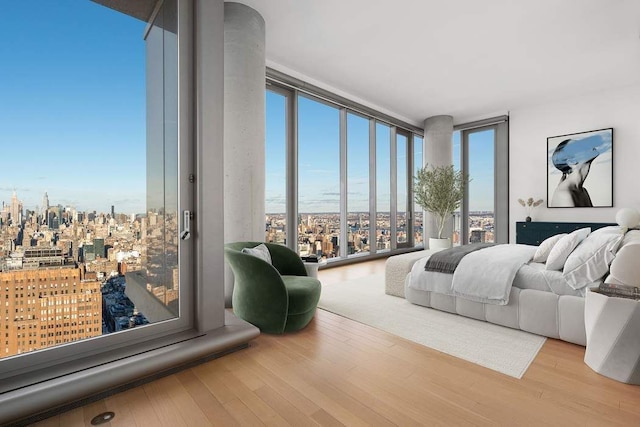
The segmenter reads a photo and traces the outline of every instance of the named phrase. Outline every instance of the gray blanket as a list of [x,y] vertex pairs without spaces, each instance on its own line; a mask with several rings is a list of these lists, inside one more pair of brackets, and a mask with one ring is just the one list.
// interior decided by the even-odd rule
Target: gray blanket
[[495,243],[472,243],[474,244],[464,245],[440,251],[433,254],[429,257],[425,266],[425,271],[440,272],[442,273],[453,274],[463,257],[472,252],[495,245]]

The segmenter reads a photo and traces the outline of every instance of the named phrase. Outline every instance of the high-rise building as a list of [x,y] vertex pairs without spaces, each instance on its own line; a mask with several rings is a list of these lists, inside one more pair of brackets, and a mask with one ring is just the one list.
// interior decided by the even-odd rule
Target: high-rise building
[[47,212],[49,208],[49,201],[47,192],[45,192],[43,196],[41,210],[41,214],[42,218],[47,218]]
[[95,238],[93,241],[93,246],[96,259],[97,258],[105,258],[105,240],[101,238]]
[[9,206],[4,204],[4,201],[3,203],[2,209],[0,212],[0,221],[2,224],[6,224],[8,222],[10,214],[10,208]]
[[4,326],[0,340],[0,358],[14,355],[101,335],[102,311],[102,298],[100,281],[84,280],[81,269],[73,267],[55,267],[30,270],[13,270],[0,273],[0,281],[3,285],[0,291],[0,305],[4,308],[3,321]]
[[10,207],[10,217],[13,224],[20,224],[22,219],[22,203],[18,199],[16,191],[14,189],[12,196]]

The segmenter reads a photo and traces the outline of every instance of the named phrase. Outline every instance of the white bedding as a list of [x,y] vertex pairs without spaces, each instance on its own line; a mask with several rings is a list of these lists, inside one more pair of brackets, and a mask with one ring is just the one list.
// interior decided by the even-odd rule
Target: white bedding
[[[521,266],[516,273],[512,285],[521,289],[531,289],[549,292],[559,295],[568,295],[584,297],[584,288],[580,290],[575,290],[571,288],[564,278],[561,271],[553,271],[545,269],[545,264],[530,262]],[[452,288],[452,283],[453,275],[449,274],[434,272],[425,272],[425,266],[428,256],[417,261],[413,266],[410,276],[408,286],[414,289],[425,291],[429,291],[449,295],[453,295]],[[594,283],[594,287],[600,283]]]
[[[574,290],[565,279],[561,271],[546,270],[544,263],[529,262],[520,268],[513,282],[513,286],[522,289],[533,289],[547,292],[551,292],[557,295],[567,295],[584,297],[586,287],[578,290]],[[588,286],[587,287],[599,286],[601,281]]]
[[477,302],[492,304],[507,305],[513,281],[520,267],[531,260],[537,249],[533,246],[514,244],[516,245],[501,244],[475,251],[463,257],[453,275],[452,282],[452,295]]

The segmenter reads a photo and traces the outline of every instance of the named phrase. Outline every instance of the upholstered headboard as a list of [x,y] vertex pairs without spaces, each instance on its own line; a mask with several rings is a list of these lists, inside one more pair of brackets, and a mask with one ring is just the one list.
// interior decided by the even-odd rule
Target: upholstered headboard
[[547,238],[560,233],[569,233],[581,228],[590,227],[592,231],[607,226],[615,226],[615,223],[594,223],[572,222],[516,222],[516,243],[521,244],[538,245]]

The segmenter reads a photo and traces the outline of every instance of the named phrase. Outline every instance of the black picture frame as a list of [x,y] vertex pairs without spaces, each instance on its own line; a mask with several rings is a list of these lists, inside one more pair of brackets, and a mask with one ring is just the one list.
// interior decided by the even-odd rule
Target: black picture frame
[[597,130],[547,137],[547,208],[613,207],[613,128],[606,128]]

